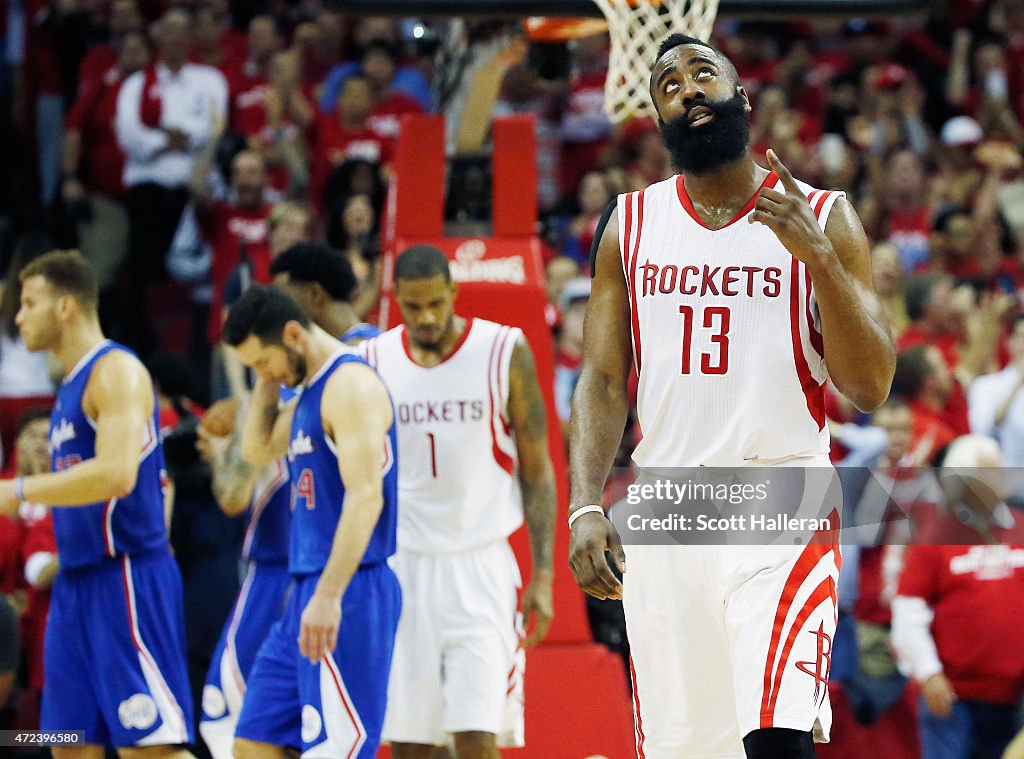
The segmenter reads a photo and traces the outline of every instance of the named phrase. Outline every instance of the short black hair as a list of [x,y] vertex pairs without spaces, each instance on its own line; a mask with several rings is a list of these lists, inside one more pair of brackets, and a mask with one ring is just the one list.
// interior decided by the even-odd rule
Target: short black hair
[[656,61],[661,59],[665,53],[674,48],[686,44],[707,47],[717,54],[722,55],[720,51],[712,44],[703,40],[681,33],[672,33],[660,44],[656,57]]
[[400,57],[400,52],[397,45],[383,38],[376,38],[367,42],[362,49],[360,55],[361,60],[371,53],[381,53],[387,56],[397,65]]
[[944,233],[948,232],[953,219],[959,216],[971,217],[971,210],[963,205],[956,204],[943,207],[937,214],[932,225],[932,230],[935,232]]
[[904,297],[908,316],[912,322],[922,318],[932,298],[933,290],[941,281],[945,280],[947,275],[940,273],[927,273],[914,276],[907,280],[904,290]]
[[271,286],[253,283],[246,291],[230,308],[223,329],[223,340],[235,348],[251,336],[255,336],[266,344],[281,345],[283,329],[288,322],[295,321],[309,330],[311,321],[298,304],[287,294]]
[[334,301],[350,302],[358,283],[350,262],[342,252],[324,243],[315,241],[302,241],[286,249],[271,261],[269,271],[272,276],[286,272],[290,280],[310,284],[319,284]]
[[395,281],[428,279],[440,275],[444,277],[446,282],[451,282],[451,276],[448,259],[444,253],[436,247],[429,245],[415,245],[402,252],[397,259],[395,269]]
[[916,399],[923,388],[924,384],[932,369],[928,359],[929,345],[920,345],[898,353],[892,385],[892,393],[908,401]]

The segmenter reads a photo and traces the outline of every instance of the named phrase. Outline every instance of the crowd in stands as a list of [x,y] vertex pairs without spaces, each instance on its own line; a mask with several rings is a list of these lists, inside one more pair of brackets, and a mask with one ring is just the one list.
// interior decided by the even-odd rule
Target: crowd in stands
[[[8,0],[0,14],[0,262],[7,274],[0,297],[0,439],[3,471],[30,473],[46,466],[44,418],[57,380],[45,357],[26,352],[15,327],[19,267],[52,247],[80,249],[96,267],[102,288],[101,314],[107,335],[137,349],[155,376],[178,498],[171,532],[185,577],[187,604],[210,612],[189,620],[189,663],[201,674],[237,586],[235,569],[241,525],[204,501],[202,463],[189,453],[201,408],[245,383],[219,342],[224,312],[250,282],[268,282],[272,260],[297,241],[321,238],[343,251],[359,281],[351,302],[359,318],[374,322],[381,288],[380,243],[388,177],[403,114],[472,112],[472,103],[453,110],[451,66],[439,66],[447,38],[459,32],[469,50],[498,51],[517,22],[353,18],[318,0]],[[1024,465],[1024,0],[945,0],[928,15],[866,20],[826,18],[794,22],[718,21],[714,40],[734,62],[753,105],[751,140],[757,158],[771,146],[796,176],[815,186],[843,190],[856,208],[870,240],[874,282],[898,343],[893,398],[869,417],[832,391],[826,402],[835,463],[875,467],[902,487],[907,471],[942,460],[965,435],[985,435],[996,448],[964,444],[964,466]],[[581,364],[582,324],[590,289],[591,250],[602,213],[612,198],[674,174],[655,121],[645,117],[614,126],[602,112],[609,40],[599,35],[563,43],[533,44],[498,60],[503,74],[485,113],[535,115],[538,147],[538,198],[556,362],[555,405],[564,429]],[[991,673],[968,651],[943,674],[944,646],[959,635],[973,636],[970,620],[944,627],[933,557],[909,556],[893,545],[853,551],[844,574],[847,659],[838,640],[833,678],[848,728],[892,759],[917,756],[923,743],[905,720],[948,718],[950,687],[966,702],[998,705],[999,714],[972,707],[959,726],[1002,725],[1024,695],[1024,669]],[[0,708],[19,703],[18,725],[31,727],[39,689],[47,588],[57,568],[49,517],[28,507],[17,524],[0,518],[0,592],[21,621],[21,667],[15,688],[9,687],[11,657],[0,649]],[[1018,647],[1021,613],[988,614],[968,589],[954,607],[978,625],[1017,623],[1003,647]],[[1013,527],[1024,519],[1010,497],[1010,511],[992,516],[1006,542],[1024,543]],[[1000,591],[1024,608],[1020,566],[1012,563]],[[594,629],[621,649],[619,617],[610,611]],[[938,651],[921,651],[921,620],[932,613]],[[902,638],[889,640],[896,597],[905,600]],[[631,428],[624,437],[623,462],[639,432]],[[865,727],[891,720],[892,730]]]

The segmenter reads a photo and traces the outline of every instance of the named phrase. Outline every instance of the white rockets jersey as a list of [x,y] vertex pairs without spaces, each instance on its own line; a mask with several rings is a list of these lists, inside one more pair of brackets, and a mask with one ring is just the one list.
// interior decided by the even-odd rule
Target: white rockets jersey
[[521,330],[480,319],[469,319],[459,345],[443,363],[427,369],[412,360],[405,326],[400,326],[358,346],[386,382],[393,399],[398,426],[399,502],[398,543],[400,549],[427,552],[455,552],[506,538],[523,523],[523,508],[517,471],[517,453],[507,409],[509,393],[509,368],[514,345],[522,334]]
[[[758,464],[828,453],[829,437],[824,414],[825,367],[819,317],[810,276],[804,264],[792,256],[767,226],[748,223],[757,193],[729,224],[715,231],[703,225],[685,191],[682,175],[618,197],[620,249],[629,297],[633,355],[639,378],[637,409],[642,438],[632,457],[643,468]],[[816,190],[800,182],[823,231],[833,204],[845,193]],[[762,185],[784,192],[781,182],[772,171]]]

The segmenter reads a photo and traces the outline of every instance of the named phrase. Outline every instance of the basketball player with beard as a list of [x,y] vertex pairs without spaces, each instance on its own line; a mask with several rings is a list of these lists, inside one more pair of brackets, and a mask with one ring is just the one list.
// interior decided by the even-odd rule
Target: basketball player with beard
[[[859,408],[867,412],[883,403],[888,393],[895,363],[893,340],[871,281],[868,242],[854,210],[841,192],[821,191],[796,180],[771,150],[764,169],[754,161],[749,142],[750,103],[732,64],[712,45],[675,33],[662,43],[649,83],[664,139],[679,175],[620,197],[596,252],[595,277],[585,328],[583,368],[574,399],[571,439],[570,566],[579,585],[593,597],[623,599],[632,656],[637,753],[649,759],[801,759],[814,756],[813,740],[827,741],[830,721],[827,682],[836,612],[835,584],[840,566],[836,513],[809,545],[624,546],[599,504],[628,410],[627,381],[632,361],[639,375],[637,410],[643,438],[632,455],[639,469],[764,466],[828,467],[829,436],[822,409],[826,377]],[[624,574],[621,584],[605,560],[609,552]]]
[[[257,374],[242,434],[242,454],[252,466],[263,467],[287,455],[293,509],[288,557],[293,586],[284,615],[271,629],[251,669],[235,737],[234,755],[251,759],[286,756],[295,748],[308,758],[341,756],[365,759],[375,756],[383,720],[394,639],[401,607],[401,590],[387,560],[395,551],[397,512],[397,478],[395,417],[389,393],[376,372],[347,347],[315,325],[292,298],[273,287],[254,285],[231,307],[224,328],[225,341],[236,348],[241,362]],[[302,388],[296,399],[280,405],[280,385]]]

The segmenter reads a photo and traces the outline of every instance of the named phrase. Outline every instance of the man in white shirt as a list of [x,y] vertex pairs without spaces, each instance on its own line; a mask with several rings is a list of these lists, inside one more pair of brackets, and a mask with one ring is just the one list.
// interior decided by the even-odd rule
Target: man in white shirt
[[968,393],[968,410],[971,432],[997,438],[1002,450],[1004,467],[1024,467],[1024,393],[1019,392],[1024,388],[1024,314],[1017,316],[1008,345],[1011,358],[1006,368],[1000,371],[978,377],[970,386]]
[[128,190],[129,250],[123,273],[130,286],[123,288],[121,323],[138,332],[118,337],[144,352],[150,347],[145,306],[150,285],[164,277],[164,259],[189,195],[187,185],[196,154],[218,135],[220,125],[224,122],[227,104],[227,82],[217,69],[188,62],[191,16],[178,7],[167,12],[159,22],[155,35],[159,54],[155,62],[123,83],[117,102],[116,132],[125,156],[124,183]]

